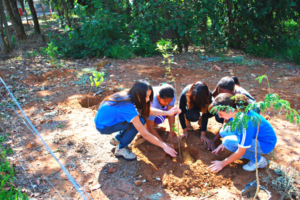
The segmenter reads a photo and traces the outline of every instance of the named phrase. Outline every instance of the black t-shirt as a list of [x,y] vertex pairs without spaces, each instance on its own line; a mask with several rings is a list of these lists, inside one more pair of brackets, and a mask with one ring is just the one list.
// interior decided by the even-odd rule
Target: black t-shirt
[[[188,85],[183,89],[183,90],[180,96],[179,101],[179,107],[181,110],[182,111],[180,115],[179,113],[179,119],[183,130],[184,129],[186,128],[185,118],[185,114],[188,109],[187,110],[188,105],[187,107],[187,101],[186,94],[190,88],[191,88],[192,84]],[[210,91],[209,90],[210,94],[210,98],[209,103],[213,102],[212,101],[212,92]],[[204,119],[202,117],[202,121],[204,120],[205,122],[205,120],[208,121],[208,117],[207,117]],[[194,105],[194,107],[198,108],[198,109],[200,113],[200,108],[197,107],[199,106]]]

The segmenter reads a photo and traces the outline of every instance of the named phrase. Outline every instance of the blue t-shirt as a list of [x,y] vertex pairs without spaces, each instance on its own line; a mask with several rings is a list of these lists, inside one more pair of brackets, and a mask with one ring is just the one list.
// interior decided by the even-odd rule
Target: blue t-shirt
[[[162,110],[166,107],[163,107],[160,105],[158,100],[157,97],[159,94],[159,89],[161,88],[157,87],[153,87],[153,101],[151,103],[151,107],[154,108]],[[168,106],[174,106],[175,102],[175,95],[174,97],[170,103],[169,102]],[[153,121],[154,121],[156,116],[152,115],[151,114],[148,118],[148,120]]]
[[97,128],[101,128],[102,129],[107,126],[111,126],[120,122],[126,122],[124,121],[131,122],[137,116],[139,115],[138,111],[135,106],[134,103],[130,102],[119,103],[119,104],[115,106],[113,105],[109,105],[109,103],[108,102],[104,102],[99,108],[99,109],[94,120]]
[[[255,112],[251,110],[251,111],[248,112],[248,116],[251,116],[262,117],[261,123],[260,123],[258,136],[257,140],[259,141],[262,151],[266,154],[272,151],[276,145],[277,139],[276,133],[268,121],[260,115]],[[256,138],[257,130],[258,127],[253,125],[251,120],[249,120],[247,129],[244,129],[243,133],[239,134],[239,144],[238,146],[243,148],[247,148],[251,147],[252,140]]]

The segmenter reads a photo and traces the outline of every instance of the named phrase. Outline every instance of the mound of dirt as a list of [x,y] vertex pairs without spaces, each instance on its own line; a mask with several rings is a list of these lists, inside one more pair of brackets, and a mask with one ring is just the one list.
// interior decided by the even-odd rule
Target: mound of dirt
[[[160,148],[151,144],[146,141],[140,144],[133,145],[132,150],[139,158],[139,167],[144,170],[141,172],[142,178],[146,180],[146,184],[154,186],[160,185],[165,188],[171,191],[176,195],[189,196],[197,196],[199,197],[205,195],[208,191],[225,186],[232,185],[232,181],[222,174],[211,173],[208,168],[212,157],[202,145],[200,147],[200,138],[194,133],[189,136],[187,140],[182,140],[180,145],[181,147],[181,156],[178,155],[175,159],[168,155]],[[167,139],[167,134],[158,131],[163,139]],[[178,153],[178,144],[175,148]],[[212,133],[210,137],[214,137]]]

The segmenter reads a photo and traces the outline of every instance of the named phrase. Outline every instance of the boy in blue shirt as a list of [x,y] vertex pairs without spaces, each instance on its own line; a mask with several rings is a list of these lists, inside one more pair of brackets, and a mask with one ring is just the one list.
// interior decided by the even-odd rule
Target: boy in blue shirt
[[[248,127],[243,129],[240,133],[236,131],[231,131],[231,127],[221,128],[220,135],[223,139],[222,144],[216,149],[212,153],[217,154],[221,149],[223,152],[224,148],[225,148],[234,153],[227,158],[222,161],[212,161],[213,164],[208,167],[212,172],[216,171],[217,172],[221,170],[226,166],[235,161],[241,158],[245,158],[251,160],[247,164],[243,166],[243,169],[247,171],[255,171],[255,140],[258,129],[259,128],[259,130],[257,138],[257,167],[262,168],[266,167],[268,163],[266,159],[260,155],[270,153],[274,149],[277,141],[277,138],[274,130],[268,121],[260,115],[252,110],[245,114],[246,114],[250,117],[255,117],[260,120],[259,126],[258,128],[258,124],[251,121],[254,119],[250,118],[248,123]],[[243,101],[243,103],[230,98],[234,95],[226,93],[218,95],[214,101],[210,106],[210,109],[218,105],[229,106],[235,109],[235,110],[228,113],[220,110],[218,113],[220,117],[226,120],[231,120],[235,118],[238,112],[243,112],[243,107],[248,105],[248,101]],[[246,96],[241,94],[239,97],[246,100]]]

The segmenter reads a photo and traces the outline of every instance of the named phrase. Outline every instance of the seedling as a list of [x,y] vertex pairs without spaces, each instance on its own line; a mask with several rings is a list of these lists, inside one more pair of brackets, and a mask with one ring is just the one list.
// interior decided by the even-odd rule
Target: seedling
[[61,124],[56,127],[58,128],[62,128],[67,125],[65,125],[65,124]]
[[54,153],[59,152],[64,152],[65,150],[66,149],[62,149],[58,148],[53,151]]
[[[269,81],[266,75],[263,75],[255,79],[262,83],[263,79],[267,79],[269,94],[266,95],[264,100],[262,101],[251,104],[243,108],[244,112],[246,113],[251,110],[258,108],[260,109],[261,113],[264,113],[268,108],[272,107],[276,110],[280,110],[280,113],[284,108],[286,111],[286,118],[292,123],[295,119],[298,125],[300,122],[300,117],[296,110],[292,109],[289,102],[280,98],[278,94],[272,92],[271,94]],[[256,193],[254,199],[256,199],[259,189],[259,179],[257,165],[257,139],[259,130],[259,126],[263,117],[251,117],[239,111],[233,121],[227,123],[225,126],[230,126],[232,131],[236,131],[241,134],[245,128],[247,128],[249,120],[251,120],[253,124],[258,127],[255,142],[255,159],[256,171],[257,187]],[[228,112],[236,110],[229,106],[214,106],[211,111],[214,114],[218,114],[219,110]],[[236,102],[243,101],[238,95],[232,97]]]
[[[99,87],[102,82],[103,82],[104,78],[103,79],[104,75],[104,72],[101,72],[93,71],[92,77],[91,75],[89,78],[91,82],[91,87],[89,93],[90,93],[93,86],[98,87]],[[89,96],[88,98],[88,108],[89,106]]]
[[[177,137],[179,138],[181,134],[178,129],[179,128],[176,128],[175,122],[172,126],[172,130],[176,133]],[[181,139],[178,140],[179,152],[180,160],[182,160],[181,157],[180,140]]]
[[[177,45],[173,46],[171,40],[167,40],[161,39],[161,40],[157,42],[157,50],[161,52],[164,59],[161,63],[165,66],[166,71],[165,75],[167,78],[168,74],[171,78],[171,82],[174,82],[174,87],[175,91],[177,91],[176,86],[176,78],[173,76],[171,68],[171,64],[175,64],[173,58],[169,58],[172,56],[174,56],[168,51],[175,52],[177,51]],[[172,129],[176,134],[179,139],[178,141],[180,160],[181,160],[180,140],[181,134],[179,131],[179,122],[177,117],[177,129],[175,123],[172,125]]]
[[48,47],[46,48],[43,47],[41,48],[43,52],[44,51],[50,58],[50,61],[51,65],[55,65],[55,63],[57,60],[56,56],[58,55],[58,47],[55,47],[52,42],[50,43],[48,43]]

